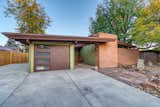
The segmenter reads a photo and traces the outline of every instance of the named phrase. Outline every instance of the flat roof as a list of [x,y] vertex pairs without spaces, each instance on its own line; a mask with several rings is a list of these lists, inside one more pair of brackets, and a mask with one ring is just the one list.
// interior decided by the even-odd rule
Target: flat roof
[[130,48],[135,48],[137,47],[132,45],[119,41],[118,40],[118,45],[121,46],[122,46]]
[[82,43],[103,43],[108,42],[115,41],[115,39],[107,38],[91,37],[85,37],[71,36],[61,35],[57,35],[41,34],[30,34],[16,33],[6,32],[1,33],[9,38],[13,39],[17,41],[19,41],[23,43],[27,44],[27,42],[34,41],[54,42],[67,42]]
[[[123,46],[129,48],[135,48],[137,47],[124,42],[118,40],[118,44],[119,46]],[[97,34],[93,34],[88,37],[97,37]]]

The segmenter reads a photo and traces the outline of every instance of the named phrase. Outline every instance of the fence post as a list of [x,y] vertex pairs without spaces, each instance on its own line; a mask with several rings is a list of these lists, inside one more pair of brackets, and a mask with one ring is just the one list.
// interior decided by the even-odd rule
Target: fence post
[[12,64],[12,51],[10,51],[9,54],[10,55],[9,58],[10,56],[9,60],[10,58],[9,64]]

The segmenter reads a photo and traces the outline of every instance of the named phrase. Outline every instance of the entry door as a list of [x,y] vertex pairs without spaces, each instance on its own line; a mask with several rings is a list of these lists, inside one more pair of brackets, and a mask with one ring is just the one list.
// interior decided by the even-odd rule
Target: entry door
[[69,68],[69,62],[70,64],[69,55],[69,46],[53,46],[49,49],[51,50],[50,54],[51,54],[50,58],[51,56],[51,68],[52,70],[67,69]]

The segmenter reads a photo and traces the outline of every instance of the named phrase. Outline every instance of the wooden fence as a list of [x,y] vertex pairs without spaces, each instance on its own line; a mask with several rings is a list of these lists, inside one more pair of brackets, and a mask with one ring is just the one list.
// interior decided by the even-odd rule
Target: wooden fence
[[3,65],[17,63],[23,63],[28,62],[28,53],[15,52],[11,51],[0,51],[0,65]]

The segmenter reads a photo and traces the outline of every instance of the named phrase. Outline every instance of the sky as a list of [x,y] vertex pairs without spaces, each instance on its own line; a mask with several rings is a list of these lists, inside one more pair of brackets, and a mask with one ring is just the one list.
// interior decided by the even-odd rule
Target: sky
[[[47,34],[68,35],[79,36],[88,36],[89,34],[90,17],[92,17],[95,15],[97,4],[101,3],[103,1],[101,0],[38,0],[38,4],[39,3],[44,7],[47,14],[51,19],[52,21],[49,28],[46,31]],[[7,17],[6,19],[4,12],[6,4],[6,0],[0,0],[0,33],[3,32],[18,32],[14,29],[16,29],[16,20],[12,17]],[[6,43],[7,39],[6,37],[1,34],[0,35],[0,45],[4,45]]]

